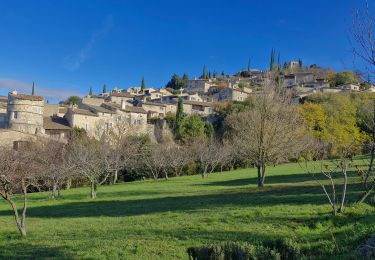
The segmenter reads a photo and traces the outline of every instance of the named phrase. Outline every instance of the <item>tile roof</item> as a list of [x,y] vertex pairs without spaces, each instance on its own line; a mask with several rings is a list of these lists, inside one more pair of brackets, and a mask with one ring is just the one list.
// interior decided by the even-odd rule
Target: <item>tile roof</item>
[[72,110],[73,114],[77,114],[91,116],[96,116],[94,117],[98,116],[96,114],[91,112],[91,111],[83,109],[76,108]]
[[101,106],[89,105],[85,105],[89,108],[87,109],[94,110],[96,112],[106,113],[111,114],[116,114],[116,112],[108,109]]
[[146,109],[145,111],[142,107],[130,106],[126,105],[125,108],[126,109],[119,109],[122,111],[134,113],[138,113],[147,114]]
[[43,120],[43,125],[44,129],[49,130],[70,130],[71,128],[68,123],[66,119],[61,117],[44,117]]
[[22,100],[37,101],[42,101],[45,99],[41,96],[37,96],[24,94],[9,94],[12,95],[14,98]]
[[167,105],[163,103],[151,102],[144,102],[142,103],[146,105],[157,106],[161,106],[166,107]]
[[184,99],[183,103],[186,104],[196,105],[208,107],[212,107],[214,105],[210,102],[206,102],[192,101],[185,101]]
[[135,95],[130,93],[122,92],[118,93],[111,93],[110,96],[119,97],[126,97],[131,98],[135,97]]

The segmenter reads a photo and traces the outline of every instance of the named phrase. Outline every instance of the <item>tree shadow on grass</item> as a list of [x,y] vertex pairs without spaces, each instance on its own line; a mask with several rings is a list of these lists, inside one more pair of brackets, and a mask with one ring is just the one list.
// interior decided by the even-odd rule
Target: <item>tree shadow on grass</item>
[[[328,179],[322,174],[317,173],[317,174],[304,173],[292,174],[287,175],[287,174],[280,173],[276,175],[270,175],[266,176],[265,185],[270,184],[289,184],[305,182],[313,181],[317,180],[324,181]],[[197,185],[221,186],[238,186],[257,185],[257,177],[249,177],[251,178],[246,178],[230,180],[222,181],[212,181],[208,178],[206,183],[201,183]],[[348,172],[348,177],[357,177],[356,172]]]
[[[234,191],[227,191],[219,193],[203,195],[179,196],[156,198],[125,200],[101,200],[81,202],[74,202],[56,205],[52,205],[36,207],[31,207],[28,211],[28,216],[44,218],[87,217],[108,216],[112,217],[127,216],[132,216],[168,212],[192,211],[206,209],[214,209],[222,207],[255,207],[262,206],[267,207],[279,205],[299,205],[310,204],[317,205],[328,204],[320,186],[280,186],[276,188],[268,187],[262,190],[254,188],[250,189],[241,188]],[[357,191],[359,189],[357,184],[349,184],[348,187],[349,192],[348,197],[356,197]],[[9,209],[8,211],[0,211],[0,215],[13,215]],[[340,191],[340,186],[336,188]]]
[[34,259],[77,259],[68,248],[64,247],[51,247],[45,246],[31,245],[27,243],[12,243],[8,244],[0,244],[0,259],[29,259],[27,260]]

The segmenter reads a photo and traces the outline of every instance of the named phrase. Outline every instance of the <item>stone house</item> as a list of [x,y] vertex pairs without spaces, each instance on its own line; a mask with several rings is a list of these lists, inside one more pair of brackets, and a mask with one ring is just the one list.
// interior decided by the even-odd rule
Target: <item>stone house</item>
[[188,80],[186,89],[189,93],[190,92],[207,93],[211,87],[215,86],[216,84],[211,80],[199,79],[195,79],[193,80]]
[[7,128],[17,131],[25,133],[34,134],[44,134],[43,122],[44,104],[44,98],[40,96],[29,95],[23,94],[19,94],[15,91],[9,93],[8,97],[6,121],[7,121]]
[[6,127],[6,123],[7,107],[7,97],[0,97],[0,128],[4,128]]
[[214,95],[217,99],[219,101],[245,101],[249,96],[251,92],[251,90],[249,94],[249,91],[244,91],[243,89],[239,88],[235,89],[231,88],[225,88],[218,93]]
[[124,92],[120,92],[114,93],[112,92],[109,96],[106,101],[108,102],[112,102],[120,104],[124,101],[130,103],[132,102],[135,96],[135,95],[130,93]]
[[91,105],[99,106],[103,103],[104,103],[107,97],[105,96],[87,96],[83,98],[81,102],[82,104]]
[[213,113],[213,104],[208,102],[188,101],[184,101],[183,104],[183,109],[184,113],[189,114],[187,115],[198,114],[203,116],[207,116]]
[[43,126],[45,130],[45,134],[51,138],[57,140],[64,140],[68,139],[71,135],[71,131],[72,129],[69,125],[68,121],[64,118],[56,116],[47,116],[49,117],[44,117],[44,121]]
[[163,103],[149,102],[142,102],[141,105],[142,108],[147,112],[148,116],[148,118],[152,118],[157,117],[161,118],[165,117],[165,116],[167,112],[167,105]]

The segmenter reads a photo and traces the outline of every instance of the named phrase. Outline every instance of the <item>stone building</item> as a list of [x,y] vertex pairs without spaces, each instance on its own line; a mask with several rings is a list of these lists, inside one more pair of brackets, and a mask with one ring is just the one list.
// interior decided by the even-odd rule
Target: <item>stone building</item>
[[23,94],[19,94],[15,91],[8,94],[7,113],[7,128],[17,131],[25,133],[34,134],[44,134],[43,122],[44,104],[44,98],[40,96],[36,96]]

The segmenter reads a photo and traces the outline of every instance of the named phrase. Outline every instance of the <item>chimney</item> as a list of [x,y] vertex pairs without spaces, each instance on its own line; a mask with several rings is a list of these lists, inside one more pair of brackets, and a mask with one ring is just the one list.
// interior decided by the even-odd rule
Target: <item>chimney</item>
[[123,99],[121,102],[121,109],[125,109],[126,107],[125,101]]

